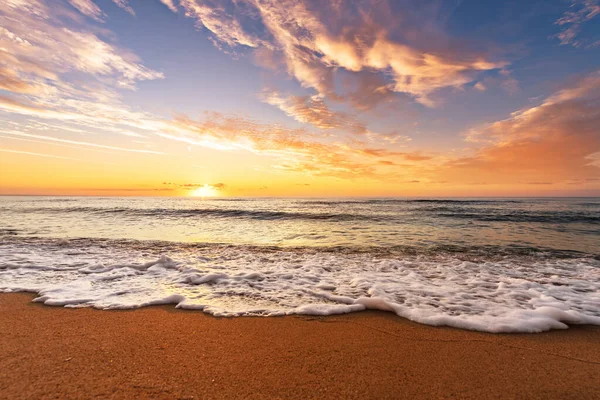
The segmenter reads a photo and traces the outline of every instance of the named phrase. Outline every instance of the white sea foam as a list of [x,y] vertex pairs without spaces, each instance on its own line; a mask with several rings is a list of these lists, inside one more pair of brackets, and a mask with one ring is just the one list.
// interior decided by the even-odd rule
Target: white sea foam
[[151,242],[117,243],[97,241],[0,241],[0,292],[31,291],[39,294],[35,301],[54,306],[122,309],[169,303],[184,309],[197,309],[218,316],[262,315],[267,316],[298,314],[327,315],[374,309],[387,311],[420,323],[437,326],[443,325],[490,332],[535,332],[567,328],[569,324],[600,324],[600,261],[592,258],[560,258],[513,256],[482,258],[468,261],[455,254],[414,255],[381,253],[346,253],[298,249],[279,250],[232,246],[183,247],[176,245],[155,247]]

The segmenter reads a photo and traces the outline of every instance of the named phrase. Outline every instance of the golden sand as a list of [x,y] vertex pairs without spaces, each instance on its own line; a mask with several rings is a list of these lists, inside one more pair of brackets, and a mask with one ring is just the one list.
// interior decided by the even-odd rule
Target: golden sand
[[576,326],[568,330],[534,334],[490,334],[420,325],[385,312],[366,312],[330,317],[215,318],[199,312],[175,310],[171,305],[128,311],[105,311],[51,307],[31,303],[31,294],[0,294],[0,398],[158,398],[173,399],[352,398],[566,398],[581,399],[600,398],[600,327]]

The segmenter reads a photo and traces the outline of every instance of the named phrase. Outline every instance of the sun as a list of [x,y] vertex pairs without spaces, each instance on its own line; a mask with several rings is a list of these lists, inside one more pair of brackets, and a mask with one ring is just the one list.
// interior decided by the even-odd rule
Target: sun
[[218,196],[218,190],[213,187],[213,186],[207,184],[203,184],[205,185],[201,186],[196,189],[192,191],[190,195],[194,197],[213,197]]

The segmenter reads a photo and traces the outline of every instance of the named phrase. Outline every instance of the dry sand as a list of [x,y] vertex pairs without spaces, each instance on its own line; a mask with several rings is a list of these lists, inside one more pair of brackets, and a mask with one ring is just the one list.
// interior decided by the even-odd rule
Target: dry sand
[[30,398],[164,398],[172,399],[211,398],[333,398],[546,398],[600,399],[600,327],[577,326],[567,330],[536,334],[513,334],[497,335],[419,325],[384,312],[365,312],[333,317],[292,317],[219,319],[196,312],[175,310],[172,306],[154,307],[130,311],[108,311],[57,308],[31,303],[31,294],[0,294],[0,397],[7,399]]

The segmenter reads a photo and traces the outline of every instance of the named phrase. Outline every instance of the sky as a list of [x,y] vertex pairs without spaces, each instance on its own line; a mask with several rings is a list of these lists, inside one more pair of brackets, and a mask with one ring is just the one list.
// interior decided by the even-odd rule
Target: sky
[[517,1],[399,0],[0,0],[0,194],[178,196],[472,196],[600,196],[600,0]]

